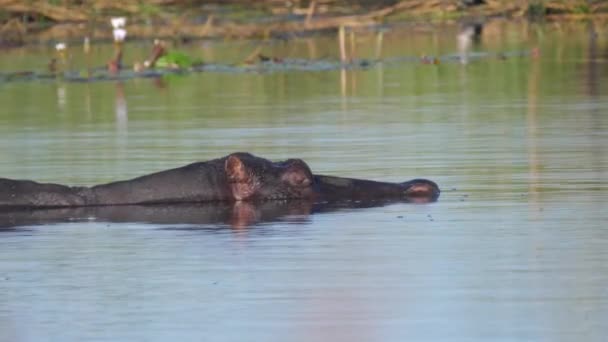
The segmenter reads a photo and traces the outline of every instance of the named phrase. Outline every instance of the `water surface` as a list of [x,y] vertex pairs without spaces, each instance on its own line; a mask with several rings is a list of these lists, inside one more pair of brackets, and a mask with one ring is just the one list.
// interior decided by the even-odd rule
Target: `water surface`
[[[608,133],[608,41],[605,26],[586,24],[534,25],[497,23],[487,27],[474,52],[495,53],[541,49],[539,58],[527,54],[502,60],[499,56],[474,59],[467,65],[447,61],[435,66],[415,62],[420,54],[443,56],[457,53],[455,28],[449,26],[415,34],[386,33],[382,53],[385,58],[409,57],[406,62],[380,64],[365,70],[303,72],[203,73],[157,80],[137,79],[121,82],[71,83],[58,81],[0,83],[0,176],[80,185],[123,179],[245,150],[272,159],[303,158],[316,173],[394,181],[423,177],[435,180],[443,191],[438,203],[427,205],[399,204],[318,212],[290,209],[245,222],[223,218],[208,223],[174,220],[131,219],[115,220],[74,215],[75,220],[21,221],[0,231],[0,341],[201,341],[420,340],[443,341],[531,340],[536,341],[602,341],[607,334],[608,302]],[[334,40],[325,36],[263,45],[266,53],[297,58],[337,57]],[[213,62],[236,63],[257,46],[255,42],[209,42],[182,47]],[[0,59],[2,71],[43,68],[52,52],[44,46],[6,52]],[[362,57],[374,56],[374,34],[357,37],[357,53]],[[132,56],[145,56],[149,45],[128,44]],[[96,61],[111,53],[111,46],[98,46]],[[75,47],[73,64],[82,62]]]

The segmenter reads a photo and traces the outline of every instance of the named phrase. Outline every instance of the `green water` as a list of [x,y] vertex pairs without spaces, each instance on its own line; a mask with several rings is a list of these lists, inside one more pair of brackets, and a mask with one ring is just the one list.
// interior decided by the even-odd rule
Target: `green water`
[[[384,35],[382,50],[377,51],[377,34],[362,32],[356,34],[356,58],[374,58],[378,53],[385,62],[360,70],[204,73],[117,82],[72,83],[59,80],[7,82],[0,84],[0,176],[70,184],[93,184],[132,177],[244,150],[272,159],[303,158],[315,173],[395,181],[423,177],[435,180],[443,190],[439,202],[427,206],[406,204],[259,220],[245,228],[225,223],[214,224],[113,222],[98,220],[19,226],[0,233],[0,340],[40,341],[125,340],[259,341],[362,340],[385,341],[422,340],[479,341],[496,340],[601,341],[606,335],[605,319],[608,315],[608,210],[608,36],[602,24],[534,24],[495,22],[487,26],[467,66],[450,57],[458,53],[455,26],[409,30],[394,29]],[[238,64],[260,44],[264,54],[286,58],[338,59],[337,42],[331,37],[322,36],[279,42],[219,41],[181,45],[179,49],[217,64]],[[0,57],[0,71],[43,70],[54,53],[50,47],[38,46],[4,52]],[[128,64],[146,57],[149,43],[127,43],[125,57]],[[90,65],[102,65],[112,53],[111,45],[94,46]],[[75,43],[70,48],[70,68],[84,68],[87,59]],[[422,64],[418,59],[422,55],[441,56],[440,65]],[[529,54],[538,46],[540,57]]]

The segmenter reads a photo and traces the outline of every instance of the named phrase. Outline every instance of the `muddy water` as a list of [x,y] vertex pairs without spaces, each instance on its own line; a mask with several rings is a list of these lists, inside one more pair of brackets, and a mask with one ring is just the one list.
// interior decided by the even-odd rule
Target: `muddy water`
[[[0,213],[0,341],[244,341],[393,341],[416,340],[482,341],[493,340],[602,341],[608,333],[608,204],[608,39],[605,27],[588,25],[540,26],[497,24],[487,28],[473,52],[509,52],[540,47],[540,56],[472,59],[467,66],[447,61],[435,66],[409,61],[350,71],[239,73],[206,73],[158,80],[138,79],[117,83],[16,82],[0,84],[0,176],[73,184],[91,184],[120,179],[246,150],[273,159],[301,157],[318,173],[396,181],[425,176],[438,182],[443,191],[438,203],[427,205],[392,204],[384,207],[325,209],[305,207],[252,208],[257,216],[238,215],[243,208],[206,208],[155,212],[28,214]],[[386,34],[382,54],[387,58],[425,54],[443,56],[457,53],[455,33],[449,26],[442,31],[421,32],[415,35]],[[302,58],[336,57],[335,41],[321,37],[264,45],[265,53]],[[216,62],[233,63],[253,49],[254,43],[214,42],[182,47]],[[4,53],[0,60],[3,72],[44,66],[51,51],[41,46]],[[357,52],[364,57],[376,54],[374,35],[357,36]],[[127,47],[144,57],[147,47],[134,44]],[[100,46],[98,57],[112,48]],[[77,50],[73,63],[80,63]]]

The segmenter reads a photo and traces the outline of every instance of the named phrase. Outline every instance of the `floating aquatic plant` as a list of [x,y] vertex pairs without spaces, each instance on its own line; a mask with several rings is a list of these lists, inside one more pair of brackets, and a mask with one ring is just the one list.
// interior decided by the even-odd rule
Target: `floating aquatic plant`
[[183,69],[192,67],[198,65],[203,64],[202,60],[193,58],[185,53],[177,51],[170,51],[165,54],[159,58],[156,62],[156,67],[161,68]]

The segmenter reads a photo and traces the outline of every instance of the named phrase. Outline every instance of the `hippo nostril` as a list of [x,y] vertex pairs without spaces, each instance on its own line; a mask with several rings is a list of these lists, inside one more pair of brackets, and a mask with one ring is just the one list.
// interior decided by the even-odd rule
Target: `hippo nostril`
[[429,184],[413,184],[405,190],[404,194],[410,197],[420,197],[418,198],[425,197],[429,198],[436,197],[438,194],[438,190],[434,187]]
[[425,198],[429,200],[435,200],[439,197],[440,191],[437,185],[433,182],[429,180],[423,179],[415,179],[401,184],[404,186],[404,196],[411,198]]

